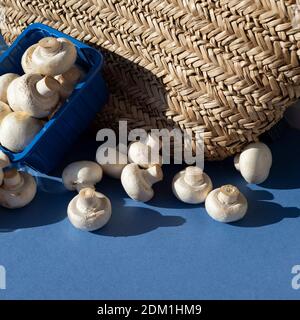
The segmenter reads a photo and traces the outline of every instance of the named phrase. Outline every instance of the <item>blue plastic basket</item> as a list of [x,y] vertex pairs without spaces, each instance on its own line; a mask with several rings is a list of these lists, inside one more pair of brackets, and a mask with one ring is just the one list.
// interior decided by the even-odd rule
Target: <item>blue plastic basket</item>
[[0,147],[9,157],[12,163],[20,163],[25,164],[42,173],[48,173],[53,170],[57,166],[64,155],[70,148],[81,133],[85,130],[102,107],[106,103],[108,96],[108,91],[101,73],[103,62],[103,57],[99,51],[65,34],[43,24],[37,23],[29,26],[0,57],[0,74],[12,72],[19,74],[24,74],[21,65],[21,58],[26,49],[40,40],[45,37],[64,37],[71,41],[76,47],[78,55],[77,64],[84,68],[87,73],[83,80],[76,86],[73,93],[69,98],[46,124],[29,145],[21,153],[13,153],[2,147]]

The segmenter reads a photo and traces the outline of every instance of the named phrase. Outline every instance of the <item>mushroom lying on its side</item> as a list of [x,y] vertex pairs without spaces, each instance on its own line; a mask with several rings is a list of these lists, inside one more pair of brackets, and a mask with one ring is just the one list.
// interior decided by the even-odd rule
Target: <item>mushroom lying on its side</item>
[[152,166],[147,169],[142,169],[136,164],[132,163],[127,165],[123,170],[121,176],[121,182],[128,196],[137,201],[146,202],[152,199],[154,192],[152,188],[153,184],[163,179],[163,173],[161,167],[157,165]]
[[208,214],[215,220],[221,222],[227,223],[236,221],[242,219],[245,215],[247,211],[248,207],[247,200],[241,192],[234,186],[230,185],[226,185],[214,190],[210,192],[206,199],[205,203],[205,207]]
[[0,188],[0,205],[6,208],[12,209],[21,208],[25,206],[31,202],[34,198],[36,194],[37,188],[36,182],[34,178],[30,174],[23,172],[19,172],[15,169],[11,169],[4,172],[4,179],[3,184]]
[[183,202],[192,204],[196,204],[204,202],[207,196],[212,189],[212,184],[211,180],[208,175],[203,172],[201,168],[193,166],[189,166],[184,170],[177,173],[173,179],[172,186],[173,192],[176,197]]
[[23,112],[13,112],[9,114],[2,120],[0,128],[0,142],[2,146],[9,150],[13,152],[19,152],[23,151],[32,140],[35,136],[43,127],[43,122],[37,119],[30,117],[27,113]]
[[68,217],[73,226],[79,229],[87,231],[93,231],[101,228],[108,223],[110,219],[112,210],[110,201],[107,197],[91,188],[85,188],[80,191],[78,195],[72,199],[68,207]]
[[146,140],[145,143],[141,142],[142,141],[133,142],[129,145],[128,150],[128,158],[129,162],[137,164],[142,168],[146,168],[145,169],[157,164],[162,165],[162,158],[159,154],[159,151],[161,147],[161,145],[160,141],[155,139],[150,135],[148,135]]
[[235,168],[240,171],[242,176],[248,183],[259,184],[265,181],[268,177],[272,163],[272,155],[271,151],[268,146],[260,142],[252,143],[247,146],[241,153],[235,156],[234,161]]
[[103,175],[103,171],[100,165],[92,161],[78,161],[70,164],[65,168],[62,175],[63,183],[66,189],[72,191],[76,190],[79,191],[84,188],[93,188],[94,190],[96,184],[101,181]]
[[10,107],[15,111],[23,111],[36,118],[43,118],[48,116],[55,108],[58,104],[60,96],[59,95],[60,86],[59,82],[52,77],[48,76],[44,77],[38,74],[26,74],[11,82],[8,88],[7,96]]
[[24,72],[28,74],[31,73],[35,73],[43,75],[49,75],[53,76],[58,75],[64,73],[70,69],[75,62],[77,57],[77,52],[75,47],[68,39],[62,38],[47,37],[42,39],[36,44],[32,46],[27,49],[22,57],[22,61],[21,61]]

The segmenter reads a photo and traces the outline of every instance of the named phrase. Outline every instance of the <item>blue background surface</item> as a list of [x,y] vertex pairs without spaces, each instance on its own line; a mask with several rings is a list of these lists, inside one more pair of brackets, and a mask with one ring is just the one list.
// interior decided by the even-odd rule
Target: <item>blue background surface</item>
[[[166,177],[163,182],[155,185],[156,194],[154,199],[146,204],[138,203],[128,198],[118,181],[104,177],[97,189],[111,198],[113,206],[113,217],[105,228],[95,233],[86,233],[73,228],[66,217],[66,207],[75,193],[65,191],[59,181],[39,178],[39,194],[29,207],[15,211],[1,209],[0,224],[0,264],[7,269],[7,290],[0,290],[0,299],[191,299],[265,299],[300,298],[300,290],[293,290],[291,284],[292,277],[291,270],[293,266],[300,263],[300,132],[289,130],[277,141],[271,145],[274,161],[270,177],[262,186],[246,185],[232,165],[232,159],[216,163],[207,163],[205,170],[212,178],[215,188],[227,183],[236,184],[249,200],[249,211],[244,220],[234,224],[223,224],[213,221],[206,213],[202,205],[185,205],[174,198],[171,191],[172,176],[182,168],[178,166],[164,167]],[[81,139],[87,143],[77,145],[61,167],[73,160],[94,158],[96,147],[93,137],[86,136]]]

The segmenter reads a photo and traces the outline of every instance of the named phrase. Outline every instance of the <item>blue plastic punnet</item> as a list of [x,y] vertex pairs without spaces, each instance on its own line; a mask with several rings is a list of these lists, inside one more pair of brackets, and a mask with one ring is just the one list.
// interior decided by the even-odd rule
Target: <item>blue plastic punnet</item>
[[51,118],[50,120],[46,122],[43,128],[23,151],[18,153],[14,153],[2,147],[0,147],[9,157],[12,163],[24,164],[42,173],[48,173],[57,167],[61,159],[74,143],[78,137],[90,124],[97,114],[107,101],[108,97],[108,91],[102,75],[103,57],[99,51],[63,33],[43,24],[37,23],[29,26],[0,57],[0,74],[11,73],[23,74],[21,63],[21,58],[26,49],[40,40],[45,37],[63,37],[71,41],[76,46],[78,57],[76,63],[86,71],[86,75],[76,86],[72,94],[68,99]]

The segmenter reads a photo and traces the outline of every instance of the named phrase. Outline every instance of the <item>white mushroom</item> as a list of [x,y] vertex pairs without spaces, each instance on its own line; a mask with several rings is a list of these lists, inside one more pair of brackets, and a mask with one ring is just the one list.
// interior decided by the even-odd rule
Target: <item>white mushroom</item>
[[[127,156],[119,151],[115,148],[107,147],[100,148],[102,147],[100,146],[97,151],[96,156],[96,160],[101,166],[105,174],[116,179],[120,179],[121,178],[121,174],[124,168],[127,164]],[[107,157],[106,155],[107,152]]]
[[33,139],[38,132],[42,129],[43,125],[43,121],[30,117],[26,112],[12,112],[5,117],[2,121],[0,128],[0,142],[2,146],[9,150],[13,152],[20,152],[24,150],[29,144]]
[[77,57],[77,52],[75,47],[68,39],[62,38],[47,37],[42,39],[36,44],[32,46],[27,49],[22,57],[22,66],[25,73],[36,73],[44,75],[49,75],[53,76],[58,75],[64,73],[70,69],[75,62]]
[[156,164],[162,165],[162,158],[159,154],[159,151],[161,147],[160,141],[158,141],[151,136],[149,134],[144,144],[142,141],[133,142],[129,145],[128,150],[128,160],[132,163],[138,164],[140,167],[144,168],[148,168]]
[[63,183],[66,189],[72,191],[76,190],[79,191],[84,188],[94,188],[97,183],[101,181],[103,175],[103,171],[100,165],[92,161],[78,161],[70,164],[65,168],[62,174]]
[[227,223],[236,221],[242,219],[245,215],[247,211],[248,207],[247,200],[241,192],[234,186],[230,185],[226,185],[214,190],[210,192],[206,199],[205,203],[205,207],[209,215],[215,220],[221,222]]
[[19,77],[19,75],[17,74],[12,73],[8,73],[1,76],[0,77],[0,101],[7,103],[8,102],[7,97],[7,91],[8,87],[12,81]]
[[12,112],[12,111],[9,106],[5,103],[4,102],[0,101],[0,125],[1,123],[5,116],[6,116],[10,113]]
[[26,74],[16,79],[9,85],[7,95],[9,106],[15,111],[23,111],[36,118],[43,118],[48,116],[55,108],[58,104],[60,96],[59,94],[60,86],[59,82],[52,77],[48,76],[44,77],[38,74]]
[[72,66],[69,70],[62,74],[55,76],[55,78],[60,84],[60,95],[62,99],[67,99],[72,93],[76,84],[79,80],[81,76],[81,72],[80,71],[76,66]]
[[212,189],[212,184],[211,180],[208,175],[203,172],[201,168],[193,166],[190,166],[176,174],[174,178],[173,177],[172,187],[174,195],[180,200],[186,203],[195,204],[204,202],[208,194]]
[[37,188],[36,182],[34,178],[30,174],[23,172],[19,172],[15,169],[11,169],[4,172],[4,180],[3,184],[0,188],[0,205],[10,209],[21,208],[25,206],[31,202],[34,198],[36,194]]
[[260,142],[252,143],[247,146],[241,153],[235,156],[234,160],[234,164],[236,169],[241,172],[241,174],[245,180],[249,183],[259,184],[265,181],[269,175],[270,169],[272,165],[272,154],[268,146]]
[[101,228],[108,223],[111,217],[112,210],[110,201],[107,197],[91,188],[85,188],[80,191],[78,195],[72,199],[68,207],[68,217],[73,226],[79,229],[87,231],[94,231]]
[[141,169],[137,164],[133,163],[127,165],[123,170],[121,176],[121,182],[128,196],[135,200],[143,202],[149,201],[154,196],[154,192],[152,188],[153,184],[163,179],[163,173],[161,167],[157,165],[152,166],[147,169]]

